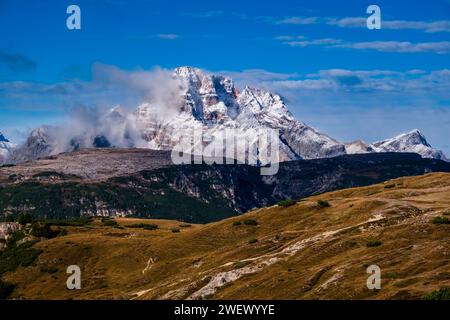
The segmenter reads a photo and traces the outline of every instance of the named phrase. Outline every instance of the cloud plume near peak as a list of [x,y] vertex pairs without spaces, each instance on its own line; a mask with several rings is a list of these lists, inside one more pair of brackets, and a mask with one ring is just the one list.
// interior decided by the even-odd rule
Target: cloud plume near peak
[[[126,71],[114,66],[101,64],[95,64],[93,68],[93,83],[111,90],[117,90],[128,97],[133,96],[140,99],[139,103],[150,103],[155,112],[163,117],[170,117],[177,113],[182,102],[180,94],[182,87],[182,83],[173,76],[173,71],[157,67],[150,70],[144,70]],[[135,110],[136,102],[130,107]]]
[[173,71],[156,67],[150,70],[140,70],[126,71],[114,66],[102,64],[95,64],[92,69],[92,81],[78,81],[59,83],[50,85],[24,82],[6,83],[0,84],[0,99],[22,99],[24,104],[28,101],[35,100],[43,101],[43,105],[39,106],[45,110],[58,107],[66,113],[65,120],[61,123],[50,126],[43,124],[43,131],[57,152],[61,152],[79,147],[92,147],[96,138],[100,139],[105,138],[110,146],[123,147],[145,147],[145,142],[141,136],[141,132],[136,121],[137,106],[143,103],[148,103],[160,120],[165,121],[179,113],[181,102],[182,83],[173,77]]

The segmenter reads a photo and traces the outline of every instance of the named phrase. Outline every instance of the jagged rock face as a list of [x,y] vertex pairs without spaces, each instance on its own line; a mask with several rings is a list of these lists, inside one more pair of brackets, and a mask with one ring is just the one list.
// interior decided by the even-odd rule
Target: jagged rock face
[[373,143],[371,146],[375,152],[408,152],[420,154],[423,158],[432,158],[444,160],[448,161],[443,152],[432,148],[432,147],[427,141],[425,137],[419,130],[416,129],[410,132],[402,134],[393,138]]
[[0,132],[0,164],[2,164],[8,160],[11,154],[16,147],[16,145],[12,143]]
[[182,67],[175,70],[174,75],[183,85],[183,102],[178,115],[165,122],[158,121],[157,115],[152,112],[152,105],[146,103],[138,107],[137,118],[144,133],[144,137],[149,143],[149,148],[160,149],[170,149],[178,142],[172,139],[174,132],[181,132],[185,135],[191,134],[192,130],[202,128],[204,135],[214,136],[219,132],[227,128],[241,129],[244,133],[252,129],[279,129],[280,161],[329,157],[345,154],[345,149],[344,145],[331,138],[296,120],[286,107],[280,96],[261,89],[247,87],[240,93],[235,87],[231,78],[207,74],[198,69],[189,67]]
[[236,102],[237,92],[235,91],[233,80],[227,77],[212,75],[207,75],[198,69],[189,67],[181,67],[176,69],[173,75],[182,82],[184,90],[183,94],[184,100],[182,111],[190,113],[197,120],[212,124],[217,123],[221,123],[228,118],[235,118],[238,112],[239,105]]
[[10,161],[15,163],[24,162],[29,160],[36,159],[40,157],[50,155],[56,148],[55,142],[52,136],[49,132],[49,128],[44,127],[42,128],[38,128],[32,131],[30,135],[24,144],[18,148],[11,154]]
[[12,222],[0,222],[0,239],[5,239],[10,235],[19,230],[20,230],[20,226],[18,223]]

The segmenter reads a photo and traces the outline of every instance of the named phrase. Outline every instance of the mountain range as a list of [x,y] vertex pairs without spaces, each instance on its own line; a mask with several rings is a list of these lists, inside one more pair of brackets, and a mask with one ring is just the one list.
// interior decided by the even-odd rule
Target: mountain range
[[[247,86],[241,91],[235,86],[232,79],[225,76],[210,74],[194,67],[181,67],[174,70],[173,77],[179,86],[176,98],[166,97],[172,104],[169,112],[161,112],[160,108],[151,102],[142,103],[132,115],[127,113],[119,107],[115,107],[99,117],[97,126],[93,130],[77,132],[71,132],[69,136],[62,140],[62,129],[58,127],[44,126],[33,130],[24,144],[16,147],[1,136],[4,141],[0,140],[0,161],[11,163],[18,163],[64,152],[93,147],[139,147],[157,150],[171,150],[177,143],[175,132],[184,136],[191,134],[193,129],[202,129],[204,135],[214,138],[225,129],[238,129],[249,135],[252,129],[279,129],[280,161],[326,158],[347,154],[381,152],[406,152],[417,153],[426,158],[448,160],[442,152],[433,148],[419,130],[414,130],[396,137],[368,145],[361,141],[342,143],[296,119],[288,109],[280,96],[265,90]],[[110,128],[122,128],[118,132]]]

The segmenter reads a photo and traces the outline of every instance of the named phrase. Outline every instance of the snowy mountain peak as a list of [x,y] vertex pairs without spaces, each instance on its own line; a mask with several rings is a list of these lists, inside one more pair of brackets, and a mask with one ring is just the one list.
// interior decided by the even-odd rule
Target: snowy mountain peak
[[427,141],[425,137],[421,132],[420,130],[416,129],[415,129],[411,131],[397,136],[392,139],[395,140],[402,140],[410,144],[421,144],[426,146],[431,147],[431,146]]
[[252,113],[257,114],[263,112],[269,113],[273,116],[280,118],[284,117],[288,119],[292,120],[293,118],[292,114],[290,113],[281,97],[278,95],[262,89],[247,86],[238,96],[238,101],[244,110],[249,109]]
[[174,72],[174,77],[180,80],[182,87],[183,105],[180,107],[182,112],[190,113],[198,120],[208,123],[215,123],[222,122],[226,117],[235,118],[238,112],[235,100],[237,93],[234,87],[234,83],[231,78],[209,74],[197,68],[189,67],[184,67],[176,68]]
[[176,142],[171,140],[172,133],[176,131],[185,130],[187,135],[189,129],[202,127],[206,134],[213,134],[225,128],[237,128],[241,130],[258,129],[278,129],[280,135],[281,161],[305,158],[315,158],[337,156],[345,153],[344,145],[295,119],[286,107],[282,98],[278,95],[262,89],[251,87],[247,87],[241,92],[236,88],[233,80],[226,76],[210,74],[197,68],[185,67],[176,68],[173,74],[175,78],[180,80],[182,101],[181,110],[179,115],[170,119],[165,123],[160,123],[151,105],[147,103],[143,104],[138,108],[137,119],[143,129],[144,139],[148,141],[150,148],[163,149],[171,148]]
[[417,153],[425,158],[433,158],[445,160],[449,160],[445,156],[442,151],[434,149],[428,142],[424,135],[417,129],[415,129],[409,132],[401,134],[393,138],[373,143],[370,147],[376,152],[408,152]]

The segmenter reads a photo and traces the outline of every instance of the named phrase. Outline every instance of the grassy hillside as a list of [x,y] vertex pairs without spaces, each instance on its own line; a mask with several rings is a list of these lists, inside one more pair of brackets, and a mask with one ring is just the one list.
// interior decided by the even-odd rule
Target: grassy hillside
[[[13,272],[4,273],[1,280],[16,286],[9,298],[22,299],[230,299],[416,299],[448,296],[450,284],[450,226],[447,218],[450,213],[450,174],[436,173],[417,177],[402,178],[371,186],[337,191],[250,212],[241,216],[203,225],[186,225],[176,221],[160,220],[115,219],[123,229],[105,225],[98,219],[88,226],[64,227],[68,234],[36,243],[33,248],[42,251],[32,265],[19,267]],[[82,268],[82,289],[73,291],[66,290],[66,267],[74,263]],[[366,288],[367,266],[375,264],[382,269],[382,290],[371,291]],[[135,225],[141,223],[158,225],[157,230],[146,230]]]

